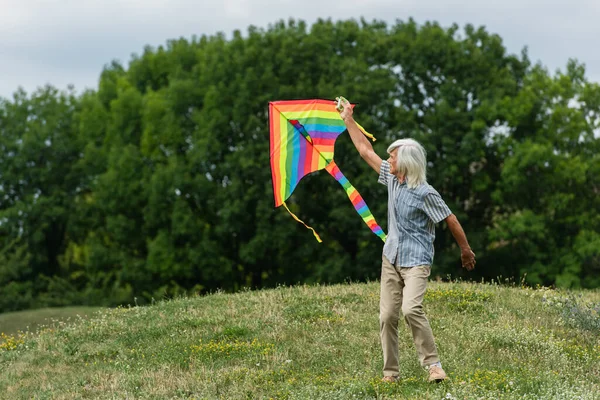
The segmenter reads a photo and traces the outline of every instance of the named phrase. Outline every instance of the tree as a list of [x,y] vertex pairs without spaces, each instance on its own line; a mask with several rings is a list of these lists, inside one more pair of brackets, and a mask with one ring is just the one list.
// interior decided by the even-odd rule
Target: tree
[[[16,300],[2,306],[6,310],[35,305],[32,293],[47,292],[54,279],[68,278],[69,271],[62,268],[61,260],[69,241],[67,230],[71,216],[70,211],[74,205],[73,199],[79,190],[80,176],[75,166],[80,157],[82,143],[79,139],[73,118],[79,103],[72,92],[61,92],[51,87],[44,87],[28,97],[22,90],[15,93],[13,100],[0,102],[0,177],[3,195],[0,199],[0,256],[7,263],[0,282],[7,282],[2,290],[14,290],[8,294]],[[49,303],[63,304],[59,293],[53,293],[57,296],[50,295]]]
[[[401,137],[412,137],[422,142],[428,153],[428,178],[459,218],[478,257],[478,268],[471,278],[519,277],[527,273],[528,283],[597,287],[600,257],[598,136],[600,89],[585,80],[584,67],[573,61],[565,72],[552,76],[540,66],[532,67],[524,50],[518,57],[507,53],[500,37],[474,26],[444,28],[433,22],[418,26],[412,19],[389,26],[381,22],[320,20],[311,26],[292,20],[233,34],[230,40],[221,34],[168,41],[165,46],[147,47],[126,66],[113,62],[103,68],[97,88],[77,95],[47,87],[30,96],[19,90],[11,100],[0,100],[0,288],[2,297],[16,300],[0,302],[0,310],[63,304],[113,305],[187,293],[265,287],[286,284],[378,279],[382,242],[365,227],[336,181],[323,172],[305,177],[288,202],[293,211],[320,233],[325,243],[314,242],[310,233],[280,209],[274,209],[269,156],[268,101],[280,99],[347,97],[358,104],[355,117],[377,138],[374,149],[384,158],[388,144]],[[384,229],[387,203],[385,188],[355,150],[347,135],[340,135],[335,148],[335,161],[359,190]],[[459,252],[450,233],[441,225],[437,232],[434,276],[462,276]]]
[[598,276],[600,269],[600,219],[598,213],[600,206],[600,174],[599,139],[600,85],[586,82],[583,65],[571,60],[566,71],[552,78],[540,65],[531,71],[519,96],[507,107],[510,136],[502,140],[501,154],[505,161],[502,171],[500,185],[494,195],[497,212],[490,230],[492,254],[498,254],[512,264],[511,275],[527,274],[527,280],[533,284],[554,284],[565,287],[597,287],[600,283]]

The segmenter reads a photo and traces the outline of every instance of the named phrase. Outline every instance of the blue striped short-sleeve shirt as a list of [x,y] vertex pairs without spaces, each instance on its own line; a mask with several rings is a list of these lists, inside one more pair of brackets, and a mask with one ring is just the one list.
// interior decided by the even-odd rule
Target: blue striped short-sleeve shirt
[[452,214],[452,213],[439,194],[431,185],[424,183],[415,188],[408,188],[407,183],[400,183],[398,179],[390,173],[390,164],[383,159],[380,169],[378,182],[388,187],[388,234],[383,250],[383,254],[392,264],[398,267],[410,267],[424,265],[432,266],[434,254],[435,225]]

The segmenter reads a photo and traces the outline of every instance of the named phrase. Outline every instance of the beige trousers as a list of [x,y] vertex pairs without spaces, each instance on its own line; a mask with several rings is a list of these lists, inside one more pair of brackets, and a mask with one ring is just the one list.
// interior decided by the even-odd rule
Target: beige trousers
[[393,266],[386,257],[383,257],[381,277],[380,312],[380,332],[384,365],[383,372],[384,376],[399,376],[398,331],[399,314],[401,310],[407,324],[411,331],[421,366],[428,366],[440,361],[438,355],[432,331],[424,312],[422,304],[431,269],[428,265],[405,268]]

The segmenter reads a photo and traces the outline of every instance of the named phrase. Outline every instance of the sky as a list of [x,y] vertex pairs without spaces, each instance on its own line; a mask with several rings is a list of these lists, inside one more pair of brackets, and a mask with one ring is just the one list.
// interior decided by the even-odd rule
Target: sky
[[509,53],[519,53],[526,46],[533,62],[541,61],[551,72],[565,68],[569,58],[574,58],[585,64],[589,80],[600,82],[600,0],[339,0],[335,1],[309,0],[71,0],[0,0],[0,97],[10,98],[20,86],[29,93],[48,83],[62,90],[73,84],[78,93],[88,88],[96,89],[102,68],[114,59],[127,66],[133,54],[141,54],[146,45],[156,47],[176,38],[209,35],[222,32],[229,38],[234,30],[246,31],[250,25],[267,29],[271,24],[292,18],[312,24],[319,18],[337,20],[364,18],[369,21],[378,20],[393,24],[398,20],[407,21],[411,16],[419,23],[436,21],[446,28],[455,23],[462,27],[469,23],[500,35]]

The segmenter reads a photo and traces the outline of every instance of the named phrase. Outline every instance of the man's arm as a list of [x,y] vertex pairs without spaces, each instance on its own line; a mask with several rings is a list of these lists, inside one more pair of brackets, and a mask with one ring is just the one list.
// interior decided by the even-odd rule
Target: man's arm
[[352,141],[362,158],[379,174],[382,160],[375,152],[371,144],[358,127],[352,116],[353,112],[352,106],[348,103],[345,103],[343,111],[341,111],[340,115],[344,121]]
[[445,219],[448,226],[461,250],[461,258],[463,267],[470,271],[474,269],[476,261],[475,260],[475,254],[471,249],[463,229],[461,225],[455,215],[452,214]]

